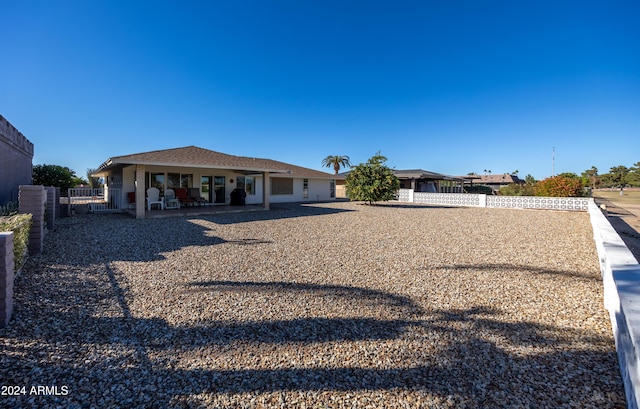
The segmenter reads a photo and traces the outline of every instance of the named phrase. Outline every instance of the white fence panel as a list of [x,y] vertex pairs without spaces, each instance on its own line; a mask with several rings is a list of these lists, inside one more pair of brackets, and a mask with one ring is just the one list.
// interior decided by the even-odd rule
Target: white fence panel
[[455,206],[476,207],[484,207],[481,203],[481,199],[479,194],[448,193],[436,193],[414,192],[414,203],[441,205]]
[[90,212],[103,212],[120,211],[122,208],[122,193],[121,189],[110,188],[106,189],[100,188],[71,188],[69,191],[69,204],[72,206],[83,205],[87,205]]
[[416,192],[411,189],[400,189],[398,193],[398,201],[405,202],[435,205],[472,207],[505,208],[534,209],[553,210],[576,211],[588,211],[589,203],[594,199],[588,198],[581,198],[567,197],[563,198],[549,197],[505,196],[496,196],[481,194],[449,193],[436,193]]
[[532,209],[555,210],[580,211],[587,211],[590,198],[573,198],[539,197],[517,196],[487,196],[487,207],[496,208],[513,208]]

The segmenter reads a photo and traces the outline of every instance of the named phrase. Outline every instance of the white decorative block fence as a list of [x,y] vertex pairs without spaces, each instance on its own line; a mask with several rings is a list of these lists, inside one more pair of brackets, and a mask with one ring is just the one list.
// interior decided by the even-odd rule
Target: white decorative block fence
[[563,198],[549,197],[510,196],[486,196],[487,207],[496,208],[512,208],[535,209],[554,210],[577,211],[588,211],[588,203],[593,200],[589,198],[577,198],[567,197]]
[[604,290],[604,306],[609,312],[621,372],[624,384],[628,409],[640,409],[640,266],[621,238],[591,198],[570,198],[495,196],[479,194],[450,194],[415,192],[411,189],[400,189],[397,201],[435,205],[476,207],[533,209],[589,212],[599,258]]
[[589,211],[599,258],[604,290],[604,300],[605,308],[609,311],[619,363],[624,385],[628,408],[636,409],[640,408],[640,270],[640,266],[635,258],[618,234],[594,202],[589,202]]
[[[474,207],[484,207],[484,202],[481,198],[486,195],[474,194],[448,193],[436,193],[414,192],[411,194],[414,203],[440,205]],[[411,190],[410,188],[405,190]]]
[[533,209],[555,210],[578,211],[587,211],[592,198],[565,198],[514,196],[496,196],[481,194],[445,193],[436,193],[416,192],[411,189],[399,189],[398,201],[434,205],[497,208],[510,208]]

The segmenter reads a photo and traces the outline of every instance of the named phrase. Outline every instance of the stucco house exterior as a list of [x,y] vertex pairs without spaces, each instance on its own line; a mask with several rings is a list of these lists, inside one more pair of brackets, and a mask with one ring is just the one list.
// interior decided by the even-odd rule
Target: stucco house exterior
[[[400,189],[412,189],[417,192],[448,193],[462,193],[464,179],[459,177],[450,176],[421,169],[405,170],[401,170],[391,169],[400,182]],[[338,198],[347,197],[345,185],[347,177],[350,171],[346,171],[336,175],[337,191]]]
[[10,201],[18,201],[19,185],[32,185],[32,161],[34,153],[34,145],[19,131],[0,114],[0,206]]
[[421,169],[415,169],[411,170],[392,170],[399,180],[402,188],[407,189],[412,189],[417,192],[446,193],[462,193],[464,179],[458,177],[446,175]]
[[[241,188],[246,192],[246,204],[261,205],[268,209],[270,203],[289,202],[322,201],[335,199],[335,177],[331,174],[269,159],[237,156],[214,151],[194,146],[123,155],[110,158],[98,167],[93,176],[104,177],[106,198],[119,201],[123,209],[129,204],[128,194],[135,191],[135,202],[136,218],[145,218],[145,193],[149,187],[159,188],[161,196],[165,189],[185,188],[199,195],[199,200],[206,205],[229,205],[233,189]],[[123,193],[110,195],[109,191]]]

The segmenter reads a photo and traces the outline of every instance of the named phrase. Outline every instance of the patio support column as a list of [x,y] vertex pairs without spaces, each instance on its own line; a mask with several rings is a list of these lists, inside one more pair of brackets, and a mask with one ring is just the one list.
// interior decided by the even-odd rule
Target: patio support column
[[145,219],[145,165],[136,164],[135,177],[136,184],[135,197],[135,209],[136,219]]
[[265,210],[269,210],[270,206],[269,198],[270,196],[270,177],[269,172],[263,172],[263,205]]

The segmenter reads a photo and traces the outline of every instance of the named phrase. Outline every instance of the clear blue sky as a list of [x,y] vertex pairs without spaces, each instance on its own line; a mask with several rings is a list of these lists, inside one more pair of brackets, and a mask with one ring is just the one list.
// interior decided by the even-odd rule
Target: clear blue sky
[[552,147],[555,151],[555,172],[581,172],[595,165],[602,174],[617,165],[631,166],[640,159],[640,3],[636,1],[399,1],[298,0],[286,1],[150,1],[120,0],[60,1],[0,0],[0,51],[0,113],[35,144],[34,164],[66,165],[82,176],[111,156],[192,145],[236,155],[264,157],[331,172],[319,164],[326,155],[349,155],[354,164],[364,162],[379,150],[396,169],[420,168],[452,175],[490,170],[495,174],[517,170],[540,179],[552,175]]

